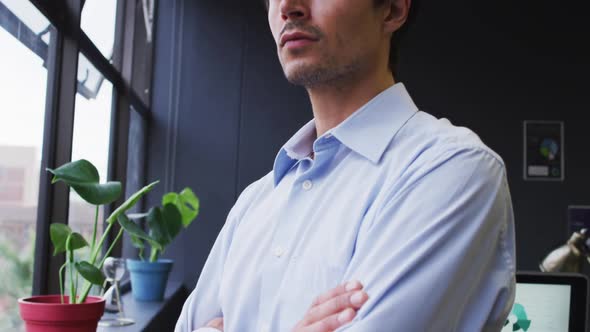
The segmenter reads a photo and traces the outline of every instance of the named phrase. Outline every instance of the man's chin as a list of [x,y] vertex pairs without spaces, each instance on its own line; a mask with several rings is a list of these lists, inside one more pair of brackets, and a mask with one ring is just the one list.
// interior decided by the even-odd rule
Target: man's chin
[[287,80],[292,84],[307,87],[313,86],[319,84],[321,80],[323,75],[324,70],[319,66],[308,64],[299,64],[295,65],[288,66],[284,69],[284,73]]

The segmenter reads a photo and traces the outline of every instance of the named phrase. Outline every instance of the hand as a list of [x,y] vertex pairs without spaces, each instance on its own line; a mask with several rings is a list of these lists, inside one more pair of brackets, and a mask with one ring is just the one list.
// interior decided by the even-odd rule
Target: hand
[[335,288],[320,296],[314,301],[304,317],[295,327],[293,332],[331,332],[351,321],[356,315],[356,311],[367,301],[368,297],[367,293],[362,290],[363,286],[359,281],[351,281]]
[[206,325],[206,327],[211,327],[219,330],[223,332],[224,325],[223,324],[223,317],[219,317],[209,321]]

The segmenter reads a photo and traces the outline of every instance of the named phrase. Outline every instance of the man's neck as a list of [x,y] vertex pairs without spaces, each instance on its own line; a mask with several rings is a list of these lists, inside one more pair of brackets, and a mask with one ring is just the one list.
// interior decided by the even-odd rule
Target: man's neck
[[315,120],[317,138],[329,130],[337,126],[357,110],[380,93],[395,84],[394,79],[390,72],[381,72],[358,79],[349,80],[352,84],[334,84],[309,88],[308,92],[312,106]]

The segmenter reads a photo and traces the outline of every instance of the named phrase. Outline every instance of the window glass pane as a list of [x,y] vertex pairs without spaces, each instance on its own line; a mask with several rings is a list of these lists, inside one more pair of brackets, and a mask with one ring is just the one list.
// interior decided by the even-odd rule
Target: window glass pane
[[[79,63],[86,62],[87,68],[79,66],[78,79],[78,91],[76,98],[72,147],[72,160],[86,159],[97,167],[101,183],[107,182],[107,177],[109,148],[112,92],[113,86],[108,80],[102,80],[94,94],[89,95],[83,92],[84,88],[83,82],[80,82],[81,71],[98,72],[95,68],[79,53]],[[86,202],[71,189],[70,194],[69,219],[68,223],[73,230],[80,233],[91,243],[94,226],[96,207]],[[98,211],[97,234],[101,235],[103,228],[103,222],[105,218],[102,206]],[[89,248],[84,248],[75,252],[80,259],[87,259],[90,252]]]
[[81,22],[81,28],[88,36],[101,52],[106,59],[111,59],[113,53],[117,0],[86,0],[82,11]]
[[30,29],[36,34],[44,30],[48,27],[48,22],[46,18],[31,4],[27,1],[17,0],[1,0],[0,3],[4,5],[8,11],[15,15]]
[[45,103],[47,80],[46,59],[48,47],[49,33],[38,35],[49,27],[49,22],[28,1],[16,0],[0,0],[0,46],[2,57],[0,64],[0,250],[0,331],[18,331],[22,329],[22,323],[18,313],[17,298],[31,295],[36,218],[45,111]]
[[89,100],[96,99],[99,92],[100,92],[104,77],[101,72],[98,71],[86,57],[80,54],[79,59],[77,76],[78,82],[77,91],[79,95],[78,97],[84,97],[84,99]]

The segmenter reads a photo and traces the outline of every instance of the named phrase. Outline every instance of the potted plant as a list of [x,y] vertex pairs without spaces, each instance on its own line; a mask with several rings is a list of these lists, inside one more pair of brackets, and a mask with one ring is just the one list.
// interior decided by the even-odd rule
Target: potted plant
[[[139,249],[139,259],[127,259],[127,267],[130,273],[132,294],[135,299],[141,301],[159,301],[163,300],[165,290],[169,274],[173,264],[172,260],[159,258],[160,255],[179,233],[184,228],[188,227],[197,216],[199,212],[199,200],[190,188],[185,188],[179,193],[171,192],[164,195],[160,206],[153,207],[146,213],[121,215],[121,225],[130,236],[134,246]],[[148,231],[146,232],[132,220],[140,220],[145,218]],[[150,246],[149,259],[144,256],[146,246]]]
[[[59,270],[60,294],[56,295],[35,296],[19,299],[19,310],[28,332],[89,331],[96,331],[97,324],[104,312],[105,302],[102,297],[88,296],[93,285],[103,285],[104,277],[101,271],[102,265],[122,235],[124,227],[121,228],[105,254],[101,257],[102,246],[116,222],[121,222],[125,212],[135,205],[141,197],[152,189],[157,181],[146,186],[131,196],[106,219],[106,227],[98,239],[97,229],[98,221],[98,210],[101,205],[109,204],[117,200],[122,192],[121,183],[115,181],[100,184],[98,170],[89,162],[85,160],[78,160],[64,165],[56,169],[47,169],[54,176],[51,183],[62,182],[69,186],[85,201],[96,206],[96,211],[92,236],[89,242],[80,234],[71,230],[66,224],[54,223],[50,225],[50,236],[54,249],[53,255],[66,254],[66,261]],[[89,256],[82,260],[76,257],[75,253],[78,249],[89,247]],[[63,277],[64,271],[69,276],[68,286],[69,294],[65,295]],[[79,279],[83,279],[84,285],[79,285]]]

